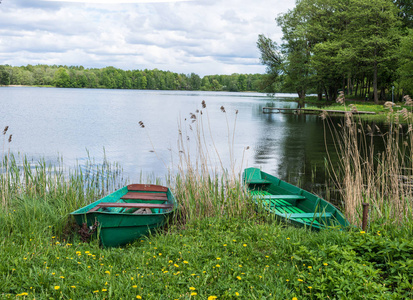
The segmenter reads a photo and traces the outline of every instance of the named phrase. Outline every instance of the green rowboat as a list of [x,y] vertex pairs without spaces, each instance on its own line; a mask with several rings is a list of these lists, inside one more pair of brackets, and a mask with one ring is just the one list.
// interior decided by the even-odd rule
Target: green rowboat
[[262,208],[266,211],[275,214],[276,217],[286,222],[299,227],[308,227],[318,230],[331,226],[344,228],[350,225],[342,213],[332,204],[324,200],[309,192],[283,181],[256,168],[246,168],[243,174],[243,181],[257,206]]
[[78,225],[81,226],[86,223],[88,227],[93,226],[97,221],[99,235],[101,243],[104,247],[112,247],[121,246],[130,243],[142,236],[148,234],[151,230],[162,226],[168,218],[175,211],[177,204],[174,196],[169,188],[159,185],[137,184],[132,184],[122,188],[107,196],[71,213],[74,217]]

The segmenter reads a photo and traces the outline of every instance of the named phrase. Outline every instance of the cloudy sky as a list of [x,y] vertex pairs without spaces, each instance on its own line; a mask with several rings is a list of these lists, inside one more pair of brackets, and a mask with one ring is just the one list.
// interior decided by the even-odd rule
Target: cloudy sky
[[88,68],[111,66],[124,69],[159,69],[188,74],[194,72],[200,75],[242,73],[262,73],[266,70],[259,62],[259,53],[256,47],[258,34],[263,33],[280,43],[282,34],[274,19],[278,15],[294,7],[295,0],[170,0],[46,0],[42,1],[30,0],[0,0],[0,63],[15,66],[34,64],[81,65]]

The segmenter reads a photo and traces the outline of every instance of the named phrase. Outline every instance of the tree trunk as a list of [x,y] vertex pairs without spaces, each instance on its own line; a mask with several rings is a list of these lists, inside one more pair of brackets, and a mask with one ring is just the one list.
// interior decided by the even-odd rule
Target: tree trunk
[[322,91],[319,91],[317,95],[318,97],[318,101],[322,101]]
[[[374,61],[374,65],[373,82],[373,95],[374,103],[377,104],[378,104],[378,98],[377,81],[378,80],[377,78],[378,74],[377,76],[378,70],[377,65],[377,61]],[[376,51],[378,50],[375,50],[375,57],[376,55]]]
[[328,92],[327,87],[324,87],[325,93],[326,101],[329,101],[329,96]]
[[359,80],[357,78],[356,80],[356,84],[355,93],[355,97],[357,97],[358,88],[359,84]]

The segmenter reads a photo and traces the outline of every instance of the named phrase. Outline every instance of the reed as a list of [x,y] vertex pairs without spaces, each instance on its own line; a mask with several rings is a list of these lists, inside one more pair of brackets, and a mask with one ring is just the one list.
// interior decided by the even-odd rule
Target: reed
[[211,130],[211,125],[205,101],[202,101],[202,109],[190,114],[189,122],[179,123],[178,127],[179,133],[178,146],[179,160],[177,168],[178,172],[173,178],[173,184],[180,207],[177,222],[184,223],[190,220],[215,216],[220,217],[251,216],[253,212],[248,200],[248,196],[241,184],[241,174],[243,166],[243,160],[237,165],[234,155],[234,141],[238,111],[235,112],[233,125],[229,120],[228,113],[223,106],[219,107],[225,118],[223,128],[227,128],[228,152],[229,162],[223,162],[214,140],[214,136]]
[[[31,161],[24,155],[15,156],[9,151],[0,164],[0,183],[1,210],[0,217],[3,228],[6,232],[16,231],[29,236],[33,232],[39,233],[52,226],[55,234],[61,234],[66,226],[70,223],[68,214],[76,209],[94,201],[111,191],[124,185],[121,167],[117,164],[109,164],[105,158],[102,164],[96,164],[90,157],[84,165],[78,165],[74,168],[65,169],[62,158],[58,158],[55,162],[47,162],[43,159],[36,161]],[[35,227],[39,230],[29,230]]]
[[[376,224],[393,227],[402,225],[406,228],[413,228],[413,199],[412,195],[413,181],[413,158],[412,153],[413,147],[412,112],[405,109],[394,113],[392,102],[385,103],[388,110],[388,129],[386,133],[381,132],[379,126],[364,123],[349,110],[346,114],[342,124],[333,124],[332,120],[323,112],[325,131],[331,133],[335,142],[335,151],[339,157],[339,165],[337,169],[330,161],[330,174],[340,191],[345,204],[345,212],[348,219],[354,224],[360,226],[362,217],[362,202],[370,203],[370,220]],[[384,149],[379,151],[374,145],[378,142],[382,143]],[[400,121],[401,117],[408,124],[403,126]],[[411,105],[413,102],[407,101],[407,105]]]

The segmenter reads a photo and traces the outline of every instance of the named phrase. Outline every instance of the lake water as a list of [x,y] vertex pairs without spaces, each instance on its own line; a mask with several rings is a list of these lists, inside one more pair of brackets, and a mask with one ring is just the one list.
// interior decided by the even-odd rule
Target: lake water
[[[109,162],[120,162],[126,176],[135,182],[142,174],[163,177],[169,172],[176,173],[182,149],[178,145],[181,131],[185,150],[189,152],[194,163],[198,150],[196,141],[198,136],[206,144],[211,168],[223,164],[226,169],[234,166],[239,171],[249,166],[260,167],[264,171],[304,187],[310,184],[325,184],[323,171],[325,152],[323,121],[316,115],[272,114],[262,114],[262,108],[272,102],[277,107],[297,107],[297,103],[285,100],[295,98],[296,94],[278,94],[273,97],[258,93],[194,92],[178,91],[114,90],[88,89],[68,89],[21,87],[0,87],[0,130],[9,125],[9,134],[13,135],[11,144],[5,143],[13,153],[23,153],[35,160],[42,158],[52,162],[63,156],[64,164],[69,167],[84,163],[90,155],[97,163],[102,163],[105,155]],[[139,121],[144,123],[145,128],[140,128]],[[206,108],[202,108],[202,100],[206,103]]]

